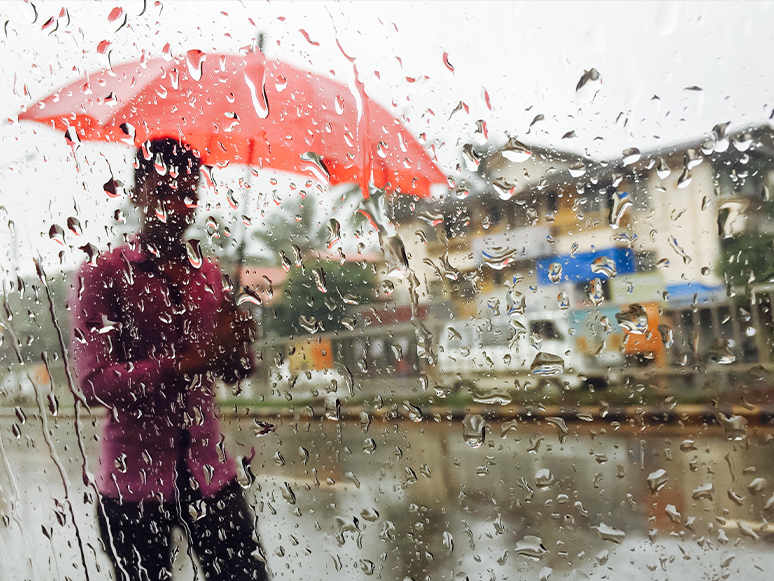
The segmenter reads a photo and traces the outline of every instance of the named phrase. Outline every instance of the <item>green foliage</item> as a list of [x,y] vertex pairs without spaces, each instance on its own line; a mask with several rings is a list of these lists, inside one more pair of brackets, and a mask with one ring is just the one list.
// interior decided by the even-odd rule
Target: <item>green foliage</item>
[[[373,265],[366,263],[348,263],[309,261],[291,270],[279,300],[264,309],[263,326],[267,333],[283,336],[308,334],[310,330],[303,327],[300,323],[302,315],[309,324],[319,324],[318,331],[331,331],[344,329],[342,322],[351,303],[368,304],[373,302],[376,278]],[[324,273],[326,293],[318,288],[315,271]]]
[[758,223],[769,227],[751,228],[734,237],[723,241],[720,261],[718,266],[719,274],[729,283],[733,286],[742,287],[749,284],[765,282],[774,278],[774,232],[770,227],[774,220],[774,202],[767,202],[761,205],[760,211],[756,217]]

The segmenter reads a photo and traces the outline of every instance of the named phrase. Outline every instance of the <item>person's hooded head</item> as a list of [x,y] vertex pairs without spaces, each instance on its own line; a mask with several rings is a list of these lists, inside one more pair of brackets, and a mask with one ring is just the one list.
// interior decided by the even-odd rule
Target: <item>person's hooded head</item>
[[141,213],[141,239],[146,243],[151,245],[162,254],[166,254],[181,246],[183,234],[193,222],[198,201],[197,187],[199,183],[201,162],[197,154],[189,145],[175,138],[161,138],[147,142],[137,150],[135,165],[135,186],[132,196],[132,201]]

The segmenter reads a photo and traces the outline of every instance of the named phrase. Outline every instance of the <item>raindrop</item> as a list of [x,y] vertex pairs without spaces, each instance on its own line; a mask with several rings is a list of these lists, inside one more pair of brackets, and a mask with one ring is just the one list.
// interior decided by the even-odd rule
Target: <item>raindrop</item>
[[454,67],[449,61],[449,57],[448,52],[444,52],[443,55],[443,60],[444,64],[447,68],[449,70],[454,73]]
[[468,170],[468,171],[475,172],[477,171],[481,162],[481,156],[473,150],[473,144],[465,144],[462,149],[462,156]]
[[670,348],[674,343],[674,333],[672,328],[667,325],[663,324],[658,324],[658,330],[661,336],[662,342],[666,348]]
[[648,315],[644,307],[639,304],[635,303],[624,307],[615,315],[617,322],[627,331],[634,334],[643,334],[647,331],[648,325]]
[[504,147],[500,151],[501,155],[513,163],[522,163],[531,157],[532,153],[526,146],[515,138],[511,137]]
[[628,192],[617,192],[613,194],[613,206],[612,206],[609,220],[611,228],[618,229],[622,219],[628,209],[632,207],[633,203],[631,196]]
[[365,438],[363,445],[363,451],[366,453],[371,454],[375,452],[377,448],[377,444],[373,438]]
[[330,182],[330,172],[319,154],[312,152],[306,152],[300,155],[300,159],[305,163],[302,169],[311,174],[316,179],[326,184]]
[[238,205],[238,203],[235,196],[235,192],[230,188],[227,189],[226,196],[227,202],[232,209],[237,209]]
[[404,245],[400,237],[396,235],[384,235],[382,238],[382,247],[388,266],[388,276],[395,276],[401,278],[405,278],[409,271],[409,263]]
[[404,402],[404,408],[406,409],[409,419],[414,422],[418,423],[423,420],[423,415],[421,410],[418,406],[414,405],[409,402]]
[[119,127],[126,137],[122,141],[128,145],[135,145],[136,129],[130,122],[125,122],[121,123]]
[[448,556],[452,553],[454,549],[454,543],[452,534],[448,531],[444,531],[442,537],[442,541]]
[[327,241],[328,249],[331,249],[337,244],[341,241],[340,223],[336,219],[332,218],[327,222]]
[[614,278],[617,273],[616,264],[614,260],[606,256],[599,256],[592,261],[591,268],[592,272],[596,274],[602,274],[609,278]]
[[472,448],[478,448],[485,442],[485,422],[482,416],[477,414],[467,414],[462,421],[463,436],[466,443]]
[[273,433],[276,429],[276,425],[257,419],[253,419],[253,434],[256,436],[262,436]]
[[556,283],[560,282],[562,274],[562,267],[560,263],[554,262],[549,265],[548,270],[548,278],[552,283]]
[[288,256],[286,255],[284,251],[280,250],[280,255],[281,263],[282,267],[285,272],[289,272],[292,267],[292,263]]
[[586,172],[586,165],[582,162],[578,161],[568,167],[568,171],[572,177],[577,178],[583,176]]
[[186,254],[191,265],[192,266],[197,269],[201,268],[203,261],[203,256],[199,240],[195,239],[187,240],[185,245],[186,249]]
[[748,489],[753,496],[761,492],[767,487],[768,483],[764,478],[759,477],[752,480],[748,486]]
[[154,164],[154,168],[157,173],[162,176],[167,173],[167,167],[162,153],[157,153],[155,157]]
[[524,316],[526,309],[526,299],[523,293],[522,293],[514,287],[510,287],[506,296],[507,315],[512,319],[517,316]]
[[728,149],[729,141],[727,134],[727,130],[731,122],[725,122],[714,126],[712,130],[712,135],[714,144],[713,148],[715,152],[722,153]]
[[501,200],[507,200],[511,198],[516,192],[516,182],[512,183],[507,181],[504,177],[499,176],[493,180],[492,185],[497,192]]
[[677,181],[677,186],[679,189],[683,189],[690,185],[692,178],[690,171],[686,166]]
[[288,482],[284,482],[281,491],[283,498],[291,505],[296,505],[296,497],[294,492]]
[[49,238],[54,241],[63,246],[65,245],[64,238],[64,231],[62,227],[56,224],[55,224],[50,227],[49,232]]
[[580,90],[590,82],[594,82],[600,80],[601,76],[595,67],[588,70],[585,70],[578,82],[576,86],[576,92]]
[[670,175],[671,171],[665,160],[661,157],[659,157],[656,171],[659,179],[666,179]]
[[600,279],[596,278],[591,281],[589,292],[588,295],[589,299],[593,305],[598,307],[603,303],[605,299],[605,295],[604,288]]
[[203,69],[203,65],[206,55],[201,50],[193,49],[187,51],[186,58],[189,74],[194,81],[198,81],[201,80]]
[[691,495],[693,500],[700,500],[702,499],[713,500],[714,492],[714,487],[712,483],[706,483],[699,486],[693,490]]
[[617,544],[619,544],[625,539],[625,535],[624,531],[614,528],[603,523],[598,526],[594,528],[596,528],[601,539],[605,541],[611,541]]
[[669,244],[673,249],[683,260],[684,264],[690,264],[692,261],[692,259],[679,244],[674,236],[669,236]]
[[538,561],[547,555],[548,551],[545,547],[541,538],[533,535],[526,535],[516,543],[515,550],[516,554]]
[[641,154],[639,149],[635,147],[623,149],[623,162],[624,166],[630,165],[640,160]]
[[108,19],[109,22],[114,22],[121,18],[124,14],[124,12],[123,8],[119,7],[114,7],[109,14]]
[[339,421],[341,417],[341,403],[339,399],[334,397],[327,397],[324,402],[324,417],[329,420],[334,421]]
[[708,351],[708,355],[711,361],[723,365],[733,364],[736,360],[736,357],[733,352],[731,346],[730,341],[724,338],[720,337],[714,340]]
[[323,293],[327,293],[326,278],[325,273],[321,266],[316,268],[312,269],[312,273],[316,288]]
[[552,376],[560,374],[564,372],[564,360],[560,356],[545,352],[539,352],[535,357],[530,367],[531,372],[535,375],[540,376]]
[[544,490],[548,489],[554,481],[554,477],[548,468],[542,468],[537,471],[535,475],[535,483],[538,488]]
[[652,493],[656,493],[664,487],[668,480],[667,474],[664,469],[658,469],[648,475],[647,479],[648,485]]

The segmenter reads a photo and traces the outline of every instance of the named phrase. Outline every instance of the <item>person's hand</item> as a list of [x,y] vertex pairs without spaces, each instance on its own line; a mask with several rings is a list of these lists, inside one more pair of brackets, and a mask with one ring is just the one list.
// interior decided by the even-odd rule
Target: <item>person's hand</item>
[[200,373],[211,371],[222,377],[231,375],[235,373],[240,377],[248,374],[253,361],[250,351],[250,345],[255,337],[256,330],[255,323],[248,312],[241,310],[230,300],[225,300],[221,306],[211,342],[202,349],[190,349],[181,356],[178,366],[178,371],[185,374]]

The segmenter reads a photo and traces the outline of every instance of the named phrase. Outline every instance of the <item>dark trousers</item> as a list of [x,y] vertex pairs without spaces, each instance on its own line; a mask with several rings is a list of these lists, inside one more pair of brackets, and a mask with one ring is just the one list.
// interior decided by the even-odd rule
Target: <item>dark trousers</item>
[[171,579],[173,560],[171,542],[173,527],[182,526],[187,534],[189,545],[197,555],[207,581],[228,580],[268,580],[265,564],[251,554],[258,549],[257,534],[254,529],[249,508],[239,484],[234,480],[212,498],[202,498],[200,492],[191,490],[187,478],[178,478],[179,498],[167,503],[150,502],[122,502],[103,496],[99,516],[99,527],[102,540],[114,566],[117,581],[159,581]]

